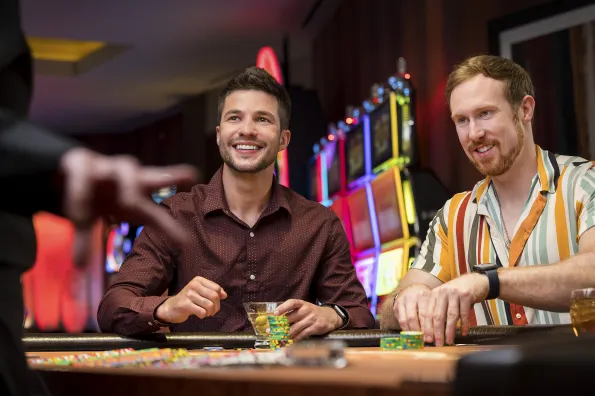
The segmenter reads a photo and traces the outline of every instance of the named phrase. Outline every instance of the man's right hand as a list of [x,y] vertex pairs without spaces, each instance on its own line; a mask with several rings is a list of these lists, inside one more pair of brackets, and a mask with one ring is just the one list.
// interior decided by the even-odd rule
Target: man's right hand
[[194,315],[201,319],[215,315],[220,309],[220,300],[227,299],[227,294],[221,286],[211,281],[201,277],[196,277],[176,295],[169,298],[156,309],[155,316],[159,321],[167,323],[181,323],[187,320],[190,315]]
[[393,309],[400,326],[401,330],[410,331],[423,331],[422,327],[425,321],[425,315],[427,315],[427,309],[431,293],[431,288],[422,284],[412,284],[399,292],[398,296],[394,302]]

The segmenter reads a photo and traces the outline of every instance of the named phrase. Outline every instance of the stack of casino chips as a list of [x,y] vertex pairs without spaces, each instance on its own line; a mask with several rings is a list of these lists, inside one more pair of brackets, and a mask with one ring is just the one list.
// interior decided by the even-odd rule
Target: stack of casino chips
[[271,349],[277,349],[293,344],[293,340],[290,339],[290,326],[286,316],[280,315],[282,316],[268,316],[269,330],[269,343]]
[[397,350],[401,349],[401,342],[400,337],[385,337],[380,340],[380,346],[381,350],[385,351],[390,350]]
[[112,350],[89,353],[84,353],[60,356],[48,358],[40,358],[30,359],[28,363],[43,365],[63,365],[67,366],[76,364],[93,359],[105,359],[135,353],[136,351],[131,348],[126,348],[122,349]]
[[403,349],[423,349],[424,345],[423,335],[424,333],[417,331],[401,331],[400,335],[401,347]]

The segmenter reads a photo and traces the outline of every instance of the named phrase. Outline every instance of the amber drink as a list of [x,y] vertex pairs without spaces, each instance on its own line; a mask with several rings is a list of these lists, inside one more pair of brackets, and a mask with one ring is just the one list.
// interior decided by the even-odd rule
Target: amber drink
[[571,298],[570,311],[571,319],[574,331],[577,336],[588,333],[595,334],[595,288],[587,288],[585,289],[579,289],[572,292]]

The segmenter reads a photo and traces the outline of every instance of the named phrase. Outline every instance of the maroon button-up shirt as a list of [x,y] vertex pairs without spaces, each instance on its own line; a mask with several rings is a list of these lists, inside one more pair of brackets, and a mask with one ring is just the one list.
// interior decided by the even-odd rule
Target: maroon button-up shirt
[[228,293],[228,298],[221,301],[220,312],[203,320],[191,315],[185,323],[172,325],[170,330],[180,332],[221,331],[225,332],[252,331],[242,302],[283,301],[291,298],[340,305],[349,313],[348,328],[374,328],[374,318],[369,310],[364,289],[356,276],[350,253],[350,246],[341,223],[333,211],[316,202],[310,201],[274,181],[270,202],[252,229],[230,212],[224,196],[221,168],[207,185],[196,185],[189,193],[179,193],[162,203],[189,234],[188,244],[177,251],[171,249],[166,236],[150,226],[144,228],[102,300],[98,312],[98,322],[102,331],[131,335],[157,331],[160,326],[153,321],[154,310],[170,295],[175,295],[195,277],[200,276],[219,284]]

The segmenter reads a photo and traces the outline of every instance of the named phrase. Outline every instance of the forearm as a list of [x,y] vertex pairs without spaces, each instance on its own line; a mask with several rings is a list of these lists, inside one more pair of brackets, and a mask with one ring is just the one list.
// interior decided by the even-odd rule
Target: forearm
[[572,290],[595,286],[595,253],[581,253],[559,263],[554,264],[515,268],[504,268],[499,270],[500,288],[500,299],[519,305],[527,306],[536,309],[558,312],[568,312]]
[[100,304],[97,315],[98,323],[101,331],[108,333],[116,333],[124,335],[131,335],[151,333],[158,331],[161,327],[155,323],[153,316],[155,309],[164,301],[169,297],[165,296],[143,296],[137,289],[120,286],[112,286],[105,294]]

